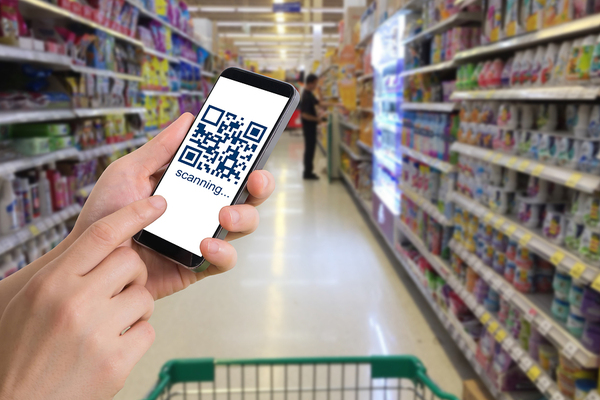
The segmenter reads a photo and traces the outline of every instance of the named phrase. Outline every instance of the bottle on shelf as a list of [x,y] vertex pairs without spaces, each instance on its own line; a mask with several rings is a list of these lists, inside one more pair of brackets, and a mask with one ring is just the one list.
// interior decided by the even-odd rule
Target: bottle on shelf
[[11,181],[3,178],[0,182],[1,191],[0,198],[0,234],[5,235],[19,228],[19,224],[16,207],[16,198]]

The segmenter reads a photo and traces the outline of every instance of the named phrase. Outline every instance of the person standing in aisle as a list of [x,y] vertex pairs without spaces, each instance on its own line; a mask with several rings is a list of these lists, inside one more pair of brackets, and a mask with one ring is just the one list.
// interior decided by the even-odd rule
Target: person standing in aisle
[[313,161],[316,147],[317,135],[317,125],[320,120],[315,107],[319,105],[319,101],[312,92],[317,88],[318,78],[315,74],[309,74],[305,81],[305,85],[300,104],[301,110],[301,114],[302,126],[305,144],[304,159],[304,169],[303,178],[309,180],[317,180],[320,178],[313,172]]

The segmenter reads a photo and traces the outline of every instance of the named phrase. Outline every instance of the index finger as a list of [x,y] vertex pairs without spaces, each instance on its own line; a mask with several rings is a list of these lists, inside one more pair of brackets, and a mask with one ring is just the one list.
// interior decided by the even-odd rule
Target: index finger
[[69,272],[83,276],[93,269],[113,251],[131,237],[157,219],[165,212],[167,204],[163,196],[153,196],[132,203],[109,215],[95,222],[60,256],[60,261],[56,263],[54,267],[69,269]]

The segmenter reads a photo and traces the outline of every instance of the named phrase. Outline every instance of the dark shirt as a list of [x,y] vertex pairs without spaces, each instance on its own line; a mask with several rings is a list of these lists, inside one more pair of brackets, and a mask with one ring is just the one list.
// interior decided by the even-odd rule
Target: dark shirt
[[[317,117],[316,106],[319,102],[311,91],[304,89],[301,100],[300,109],[302,114],[306,113],[307,114]],[[306,125],[315,125],[318,123],[315,121],[310,121],[302,118],[302,123]]]

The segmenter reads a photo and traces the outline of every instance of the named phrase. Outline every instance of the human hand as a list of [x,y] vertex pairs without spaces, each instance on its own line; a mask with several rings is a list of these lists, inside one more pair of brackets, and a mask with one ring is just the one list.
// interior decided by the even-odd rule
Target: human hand
[[48,399],[112,399],[123,386],[130,371],[148,349],[154,340],[154,330],[147,321],[153,311],[154,299],[145,287],[147,275],[146,267],[137,253],[130,248],[120,246],[123,242],[158,218],[166,210],[166,201],[159,195],[133,203],[94,223],[63,253],[35,274],[7,306],[0,320],[0,398],[17,400]]
[[[84,206],[73,230],[73,238],[77,237],[97,220],[133,202],[150,196],[163,173],[163,169],[171,160],[194,121],[194,116],[186,112],[177,120],[156,137],[136,151],[112,163],[101,176]],[[227,241],[242,237],[252,232],[257,228],[259,219],[256,207],[267,199],[274,190],[275,184],[273,176],[268,171],[255,171],[248,177],[247,189],[250,194],[245,204],[226,207],[221,210],[219,217],[220,224],[229,232],[224,241],[216,239],[204,239],[200,245],[201,252],[211,264],[205,271],[197,273],[185,268],[130,240],[125,244],[137,251],[148,268],[148,280],[146,286],[156,300],[181,290],[205,277],[223,272],[233,268],[237,259],[236,251]]]

